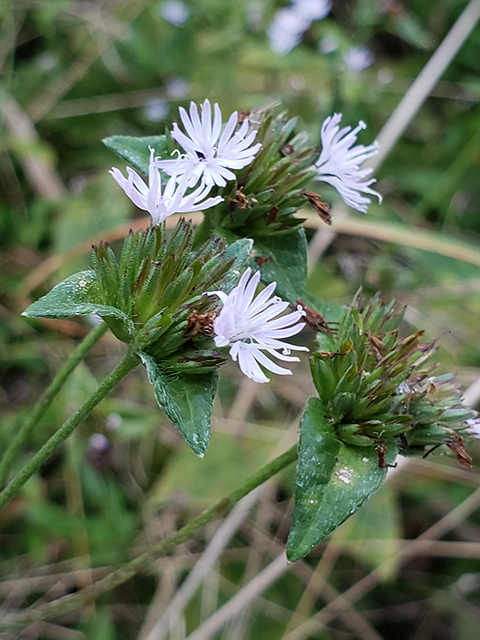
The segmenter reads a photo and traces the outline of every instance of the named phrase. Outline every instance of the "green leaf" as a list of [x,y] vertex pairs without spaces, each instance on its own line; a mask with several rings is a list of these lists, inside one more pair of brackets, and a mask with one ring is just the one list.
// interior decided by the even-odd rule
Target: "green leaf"
[[29,306],[21,315],[31,318],[43,317],[48,318],[64,318],[87,315],[91,313],[97,314],[103,317],[112,317],[118,319],[127,326],[129,330],[133,330],[133,326],[127,315],[120,310],[112,306],[102,304],[97,280],[95,272],[91,270],[85,270],[72,275],[54,287],[51,291]]
[[218,380],[218,371],[202,374],[173,376],[169,374],[159,366],[153,357],[143,352],[137,352],[147,370],[148,377],[154,388],[155,397],[157,401],[191,448],[198,455],[203,457],[209,443],[211,413]]
[[[388,469],[379,467],[379,460],[374,448],[348,446],[340,443],[337,439],[333,425],[327,421],[322,403],[317,398],[310,398],[300,424],[300,436],[296,479],[295,506],[293,516],[293,525],[287,543],[287,553],[289,560],[294,561],[302,558],[327,535],[333,531],[362,505],[380,486]],[[385,458],[387,464],[392,464],[398,452],[394,441],[389,441]]]
[[158,136],[137,137],[129,136],[113,136],[103,139],[103,143],[109,148],[143,174],[148,175],[150,154],[149,147],[155,148],[155,156],[166,157],[168,154],[167,144],[165,134]]
[[294,304],[298,298],[304,298],[307,272],[307,242],[304,227],[299,227],[291,232],[254,240],[254,252],[256,258],[268,258],[261,268],[262,281],[266,284],[274,281],[277,283],[276,294]]
[[240,278],[246,267],[251,251],[252,251],[253,241],[248,238],[241,238],[228,245],[225,256],[226,259],[235,258],[235,261],[231,268],[226,275],[223,290],[228,294],[237,285]]

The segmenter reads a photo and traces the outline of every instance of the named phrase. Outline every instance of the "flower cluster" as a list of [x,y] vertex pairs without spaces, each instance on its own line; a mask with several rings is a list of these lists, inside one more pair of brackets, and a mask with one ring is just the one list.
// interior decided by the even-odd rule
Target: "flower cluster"
[[[224,187],[228,180],[235,180],[235,175],[230,169],[241,169],[252,162],[261,145],[253,144],[257,132],[250,129],[248,120],[244,119],[237,132],[238,118],[237,112],[232,113],[222,132],[222,116],[218,104],[214,104],[214,116],[212,124],[212,111],[210,102],[207,98],[201,106],[202,113],[200,118],[197,105],[192,102],[190,106],[190,117],[184,109],[180,107],[180,115],[187,134],[181,131],[175,122],[171,136],[181,145],[185,152],[174,159],[162,159],[155,157],[155,150],[150,147],[149,177],[148,186],[133,168],[127,167],[127,179],[118,168],[112,168],[110,172],[114,179],[137,207],[151,214],[153,225],[161,224],[166,218],[175,213],[185,213],[195,211],[203,211],[216,205],[224,199],[220,196],[207,197],[214,185]],[[162,190],[161,170],[170,176]]]
[[305,312],[301,308],[286,315],[281,315],[290,304],[273,295],[276,286],[275,282],[271,283],[254,298],[260,279],[260,272],[255,273],[251,278],[251,269],[247,268],[240,279],[239,284],[227,295],[221,291],[209,292],[209,295],[218,295],[223,306],[214,323],[215,343],[217,347],[230,347],[230,354],[233,360],[238,362],[243,373],[253,380],[260,383],[270,382],[259,365],[274,373],[282,375],[291,375],[291,371],[276,364],[262,352],[266,351],[269,355],[288,362],[299,361],[298,357],[289,355],[291,350],[308,351],[308,347],[291,345],[282,339],[296,335],[306,324],[300,321]]

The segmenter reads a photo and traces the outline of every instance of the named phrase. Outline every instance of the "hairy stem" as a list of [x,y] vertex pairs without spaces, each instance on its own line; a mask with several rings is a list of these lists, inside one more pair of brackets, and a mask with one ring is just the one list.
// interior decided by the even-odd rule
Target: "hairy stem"
[[128,352],[121,362],[116,367],[103,381],[92,395],[86,401],[43,446],[12,480],[0,494],[0,509],[10,500],[25,483],[66,439],[78,425],[120,380],[128,373],[139,364],[140,360],[136,354]]
[[57,615],[62,614],[82,605],[130,580],[137,574],[150,568],[154,560],[160,556],[171,552],[179,545],[190,538],[204,525],[219,516],[227,514],[237,502],[255,488],[289,465],[297,459],[297,449],[296,445],[268,463],[246,481],[244,485],[194,518],[177,532],[165,538],[146,552],[112,572],[94,584],[86,587],[77,593],[64,596],[51,603],[44,604],[21,613],[9,615],[4,614],[0,622],[0,630],[21,628],[31,623],[44,620]]
[[49,407],[54,399],[65,383],[67,379],[77,366],[84,358],[86,354],[98,341],[105,332],[107,328],[106,324],[102,322],[99,326],[92,330],[85,338],[72,352],[42,396],[32,408],[28,414],[23,424],[7,447],[2,457],[0,464],[0,487],[3,486],[8,476],[12,463],[21,447],[28,439],[32,431]]

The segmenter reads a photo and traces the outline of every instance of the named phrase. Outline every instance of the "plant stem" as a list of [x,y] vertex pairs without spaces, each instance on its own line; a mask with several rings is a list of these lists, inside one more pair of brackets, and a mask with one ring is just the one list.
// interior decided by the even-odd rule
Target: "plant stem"
[[92,395],[86,401],[43,446],[12,480],[0,494],[0,509],[15,495],[20,488],[41,466],[51,455],[58,446],[63,443],[79,424],[119,381],[141,361],[136,354],[128,352],[123,359],[117,366],[103,381]]
[[297,446],[295,445],[284,453],[265,465],[257,473],[250,477],[244,485],[234,491],[228,496],[205,510],[193,519],[177,532],[165,538],[146,552],[112,572],[94,584],[86,587],[77,593],[64,596],[51,603],[44,604],[21,613],[3,616],[0,622],[0,630],[4,630],[23,627],[34,622],[45,620],[53,616],[65,613],[82,605],[130,580],[137,574],[150,568],[154,560],[160,556],[171,552],[179,545],[193,536],[202,526],[221,515],[226,515],[235,505],[242,498],[255,488],[289,465],[297,459]]
[[41,419],[64,384],[69,376],[85,356],[88,351],[92,348],[105,332],[108,327],[104,322],[90,332],[85,338],[72,352],[67,360],[62,366],[53,380],[41,397],[28,413],[24,423],[6,449],[2,457],[0,464],[0,487],[3,486],[7,478],[13,461],[19,450],[29,437],[33,429]]

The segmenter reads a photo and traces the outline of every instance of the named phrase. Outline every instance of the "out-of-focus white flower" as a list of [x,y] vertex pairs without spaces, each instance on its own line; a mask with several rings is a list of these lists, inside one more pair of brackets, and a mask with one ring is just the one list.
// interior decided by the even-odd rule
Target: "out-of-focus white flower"
[[293,0],[292,4],[298,15],[302,16],[310,21],[321,20],[327,16],[331,9],[332,1],[330,0]]
[[144,107],[144,114],[146,118],[153,122],[159,122],[164,120],[167,116],[169,111],[169,107],[168,103],[163,100],[159,99],[155,99],[147,102]]
[[362,46],[356,46],[347,50],[342,56],[345,65],[352,71],[358,73],[362,71],[373,64],[375,60],[375,57],[372,51],[366,47]]
[[110,447],[110,442],[106,436],[100,433],[95,433],[90,437],[89,444],[91,449],[100,453],[106,453]]
[[361,120],[353,130],[349,125],[340,130],[339,125],[343,114],[335,114],[326,118],[323,123],[321,131],[322,151],[315,165],[318,167],[317,179],[330,184],[337,190],[346,204],[366,214],[368,204],[372,201],[361,193],[366,193],[377,197],[381,204],[383,197],[369,186],[375,182],[375,178],[365,179],[373,172],[371,168],[360,169],[360,165],[367,159],[378,153],[378,147],[376,143],[367,146],[361,145],[355,145],[359,131],[366,128],[366,124]]
[[212,111],[210,102],[207,98],[201,106],[201,119],[196,103],[190,102],[189,114],[181,106],[179,112],[186,134],[181,131],[175,122],[173,126],[172,136],[182,147],[186,153],[178,159],[172,160],[160,160],[157,166],[170,175],[175,173],[179,176],[188,175],[188,182],[191,187],[201,179],[206,186],[215,184],[221,187],[225,186],[227,181],[235,179],[235,175],[230,169],[240,169],[251,163],[261,146],[258,142],[252,146],[256,136],[256,130],[248,133],[249,123],[245,118],[237,132],[238,116],[237,112],[232,113],[222,133],[222,116],[218,104],[214,104],[214,115],[212,124]]
[[179,77],[172,77],[166,81],[165,86],[165,90],[168,96],[173,99],[179,100],[183,98],[190,93],[191,89],[191,83],[183,78]]
[[267,32],[272,50],[281,55],[285,55],[300,42],[304,32],[308,30],[313,20],[319,20],[324,18],[329,12],[331,8],[331,0],[293,0],[292,5],[276,12]]
[[323,36],[318,45],[319,50],[324,54],[328,54],[332,53],[338,49],[339,44],[338,40],[333,34]]
[[278,366],[264,352],[281,360],[290,362],[299,361],[298,357],[289,355],[292,349],[300,351],[308,351],[308,347],[291,345],[283,340],[300,332],[306,324],[300,321],[305,312],[299,309],[284,316],[278,317],[290,304],[273,295],[277,283],[271,283],[255,297],[255,293],[260,279],[260,272],[255,273],[251,278],[251,271],[249,267],[243,274],[238,284],[228,295],[220,291],[211,292],[206,295],[216,295],[221,299],[223,306],[214,323],[215,343],[217,347],[230,346],[230,354],[234,362],[238,360],[241,371],[255,382],[264,383],[269,381],[259,365],[274,373],[291,376],[291,370]]
[[283,56],[300,43],[303,33],[309,28],[311,21],[298,14],[292,6],[278,10],[268,28],[267,33],[272,51]]
[[185,4],[179,0],[168,0],[165,2],[163,2],[160,8],[163,18],[175,26],[179,27],[186,22],[189,16],[189,10]]
[[186,193],[189,187],[188,182],[190,177],[186,174],[181,177],[177,185],[177,175],[173,174],[162,191],[162,181],[159,169],[159,161],[154,157],[155,150],[150,147],[149,178],[148,186],[140,176],[131,168],[127,167],[128,180],[118,168],[113,168],[109,171],[115,180],[137,207],[150,213],[154,225],[160,224],[169,216],[176,213],[188,213],[193,211],[204,210],[216,205],[224,199],[219,196],[211,198],[206,197],[211,190],[211,186],[202,185],[190,193]]
[[480,439],[480,418],[471,418],[466,421],[467,427],[464,432],[477,439]]

